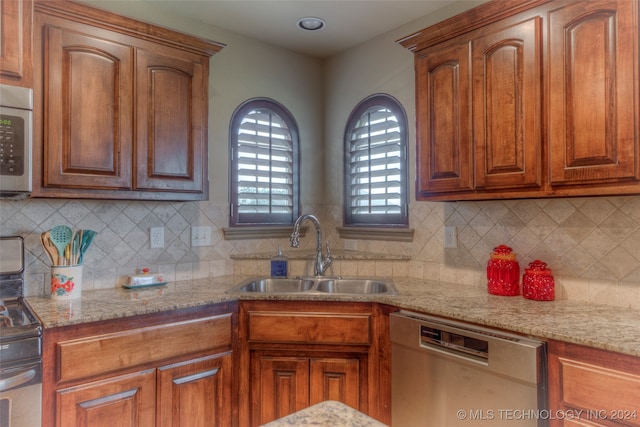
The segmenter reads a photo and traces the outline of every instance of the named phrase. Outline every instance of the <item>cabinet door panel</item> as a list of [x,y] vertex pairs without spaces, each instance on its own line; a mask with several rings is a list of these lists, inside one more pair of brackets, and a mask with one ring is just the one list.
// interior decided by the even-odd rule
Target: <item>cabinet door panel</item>
[[474,83],[473,90],[474,106],[473,115],[476,161],[476,188],[540,187],[541,181],[541,41],[541,18],[535,18],[473,40],[473,69]]
[[417,90],[417,124],[418,128],[417,157],[417,178],[418,182],[417,195],[425,197],[431,192],[445,192],[469,190],[473,188],[473,175],[471,139],[469,44],[442,49],[424,56],[418,55],[416,60]]
[[206,160],[204,114],[204,99],[203,82],[205,78],[201,64],[173,57],[168,57],[140,50],[137,54],[137,115],[138,119],[137,138],[137,170],[135,188],[140,189],[151,189],[161,191],[175,191],[198,192],[203,190],[203,165]]
[[231,353],[196,360],[183,362],[158,369],[158,426],[163,427],[185,426],[194,427],[217,426],[223,427],[231,425],[231,369],[232,358]]
[[56,427],[147,427],[155,425],[155,413],[156,391],[155,384],[156,378],[154,369],[145,371],[57,391],[58,410]]
[[31,56],[32,52],[32,38],[31,34],[32,28],[33,4],[32,0],[0,0],[0,82],[27,87],[31,87],[33,75]]
[[271,357],[261,356],[252,359],[254,377],[259,381],[258,387],[252,387],[252,403],[260,407],[253,410],[253,424],[257,426],[285,416],[309,406],[309,359],[296,357]]
[[45,99],[44,166],[44,187],[90,188],[95,189],[127,189],[131,188],[132,120],[132,102],[129,95],[132,87],[132,51],[129,47],[68,29],[51,26],[45,26],[45,38],[44,73],[46,93]]
[[311,359],[310,366],[310,404],[312,405],[327,400],[336,400],[356,409],[361,410],[359,402],[360,392],[360,364],[358,359],[338,359],[334,358],[328,359],[320,358],[322,359]]
[[637,44],[638,36],[635,22],[638,18],[637,1],[595,1],[570,3],[549,13],[549,136],[551,152],[550,164],[552,185],[567,185],[585,183],[611,183],[637,180],[640,176],[638,169],[636,148],[637,108]]

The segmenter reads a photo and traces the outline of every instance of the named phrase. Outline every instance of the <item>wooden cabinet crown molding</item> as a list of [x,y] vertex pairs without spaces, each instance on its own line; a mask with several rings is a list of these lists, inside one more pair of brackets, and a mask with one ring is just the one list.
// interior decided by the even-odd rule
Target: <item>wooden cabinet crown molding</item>
[[542,4],[550,2],[552,0],[530,0],[522,1],[500,0],[493,0],[472,9],[466,12],[447,19],[429,27],[395,41],[411,51],[418,51],[430,47],[447,40],[471,31],[480,28]]
[[35,11],[91,25],[95,27],[117,32],[163,45],[190,51],[195,54],[212,56],[226,46],[225,44],[186,34],[156,25],[129,18],[101,9],[71,1],[59,0],[35,0]]

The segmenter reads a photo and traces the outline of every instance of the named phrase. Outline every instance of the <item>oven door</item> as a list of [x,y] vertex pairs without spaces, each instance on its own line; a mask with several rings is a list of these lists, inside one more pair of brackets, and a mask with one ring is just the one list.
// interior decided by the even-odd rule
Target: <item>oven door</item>
[[0,370],[0,427],[41,427],[42,379],[42,365],[41,360],[35,360],[8,367],[3,366]]

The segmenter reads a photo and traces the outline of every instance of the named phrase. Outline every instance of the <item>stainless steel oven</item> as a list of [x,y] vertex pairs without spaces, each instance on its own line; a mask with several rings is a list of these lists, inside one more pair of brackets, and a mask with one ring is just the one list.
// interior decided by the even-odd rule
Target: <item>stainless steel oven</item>
[[23,238],[19,237],[0,237],[0,427],[41,427],[42,387],[42,328],[40,322],[24,299],[24,253]]
[[0,197],[4,198],[19,199],[27,197],[32,190],[32,140],[33,118],[33,89],[0,84]]

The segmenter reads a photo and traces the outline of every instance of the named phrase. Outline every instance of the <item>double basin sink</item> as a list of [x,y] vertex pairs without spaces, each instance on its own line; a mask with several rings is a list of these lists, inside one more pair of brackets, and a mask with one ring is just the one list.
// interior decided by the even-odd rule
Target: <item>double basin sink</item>
[[254,278],[246,280],[227,292],[234,293],[288,294],[297,294],[302,293],[344,295],[397,295],[397,291],[391,282],[383,279],[371,278],[353,278],[331,277],[318,276],[318,277],[274,278]]

